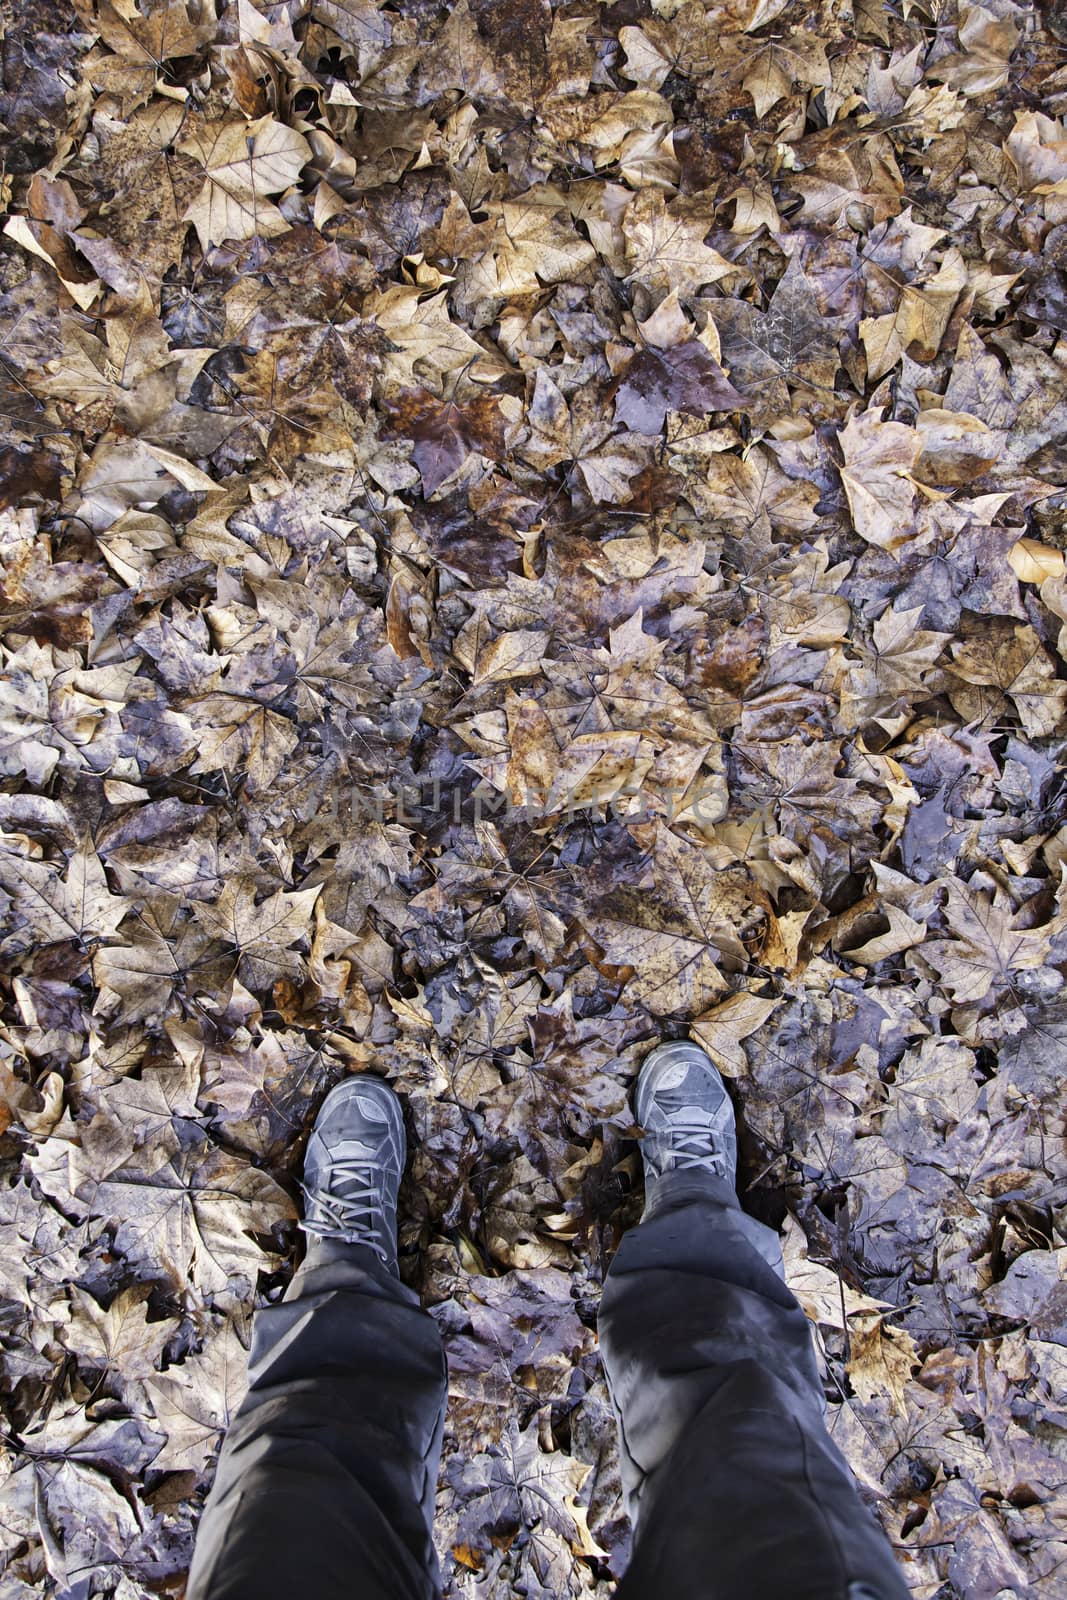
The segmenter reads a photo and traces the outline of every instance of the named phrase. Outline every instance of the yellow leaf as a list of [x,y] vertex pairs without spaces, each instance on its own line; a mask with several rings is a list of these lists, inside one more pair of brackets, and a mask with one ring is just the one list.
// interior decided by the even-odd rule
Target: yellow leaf
[[1016,576],[1022,582],[1041,584],[1045,579],[1063,577],[1065,569],[1065,558],[1062,552],[1036,540],[1024,537],[1015,542],[1008,554],[1008,562]]

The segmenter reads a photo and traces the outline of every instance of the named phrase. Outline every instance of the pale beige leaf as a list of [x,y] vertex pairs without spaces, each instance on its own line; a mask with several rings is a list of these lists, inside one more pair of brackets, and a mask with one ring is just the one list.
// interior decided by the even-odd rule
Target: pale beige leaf
[[253,122],[233,121],[195,124],[178,147],[197,162],[205,172],[203,187],[184,215],[195,224],[203,250],[229,239],[240,240],[257,235],[269,237],[287,231],[289,224],[267,197],[295,184],[313,152],[304,136],[267,115]]
[[257,903],[253,887],[247,882],[230,880],[216,903],[199,903],[193,907],[196,918],[207,931],[239,953],[241,979],[253,987],[269,985],[276,977],[300,970],[301,960],[291,948],[302,939],[310,940],[313,908],[321,887],[293,892],[279,890]]
[[629,278],[653,289],[695,293],[703,286],[736,274],[738,270],[702,241],[713,225],[713,214],[669,209],[660,190],[645,190],[632,199],[623,219],[630,270]]
[[625,76],[643,87],[657,90],[672,71],[674,63],[670,56],[663,53],[657,41],[650,37],[648,32],[636,26],[629,26],[619,29],[619,42],[625,52],[626,59]]
[[535,190],[521,200],[494,207],[490,214],[496,226],[488,247],[460,274],[466,291],[480,298],[510,300],[539,291],[541,285],[567,281],[585,281],[596,261],[596,251],[575,230],[563,212],[561,195]]
[[851,1385],[859,1400],[869,1404],[884,1396],[897,1412],[904,1409],[906,1388],[921,1360],[915,1341],[907,1331],[888,1324],[881,1312],[861,1312],[849,1319],[849,1354],[847,1369]]
[[156,1427],[166,1435],[166,1444],[153,1463],[155,1470],[203,1473],[246,1392],[248,1383],[248,1352],[231,1320],[209,1339],[207,1346],[160,1375],[150,1377],[145,1383],[155,1415]]
[[799,1223],[790,1215],[783,1230],[782,1249],[787,1285],[811,1321],[829,1328],[844,1330],[854,1316],[866,1314],[882,1314],[888,1304],[855,1290],[833,1268],[810,1260],[807,1239]]
[[838,436],[845,462],[840,472],[856,532],[869,542],[891,551],[914,537],[913,508],[916,488],[911,474],[922,447],[916,430],[900,423],[883,421],[881,409],[853,416]]
[[7,852],[0,853],[0,879],[14,896],[15,902],[38,938],[44,943],[109,937],[115,932],[129,906],[125,898],[111,893],[101,861],[86,837],[71,858],[65,876],[52,864]]
[[386,372],[400,384],[409,384],[418,377],[438,393],[444,376],[460,368],[469,367],[471,374],[487,382],[507,372],[506,365],[483,349],[464,328],[453,321],[449,311],[447,290],[425,297],[425,291],[416,286],[390,285],[385,289],[371,293],[364,302],[363,315],[382,328],[396,349],[387,353],[385,363]]
[[781,1003],[779,999],[756,996],[745,991],[739,991],[717,1006],[697,1017],[691,1024],[691,1030],[710,1053],[716,1065],[724,1075],[732,1077],[744,1076],[748,1071],[748,1061],[740,1042],[758,1030]]
[[1063,552],[1034,539],[1024,537],[1015,542],[1008,554],[1009,564],[1018,579],[1023,582],[1039,584],[1050,578],[1061,578],[1065,571],[1065,558]]
[[550,637],[546,632],[534,630],[517,630],[503,634],[483,647],[478,656],[472,680],[475,686],[537,675]]
[[124,1380],[148,1377],[157,1371],[166,1345],[180,1329],[177,1318],[165,1317],[148,1322],[150,1285],[143,1284],[124,1289],[104,1308],[86,1291],[76,1286],[71,1288],[73,1315],[62,1336],[64,1346],[89,1364],[110,1370]]
[[858,946],[850,948],[845,952],[848,960],[872,965],[921,944],[926,936],[927,923],[912,919],[903,910],[888,904],[885,908],[885,915],[890,925],[888,931],[876,935]]

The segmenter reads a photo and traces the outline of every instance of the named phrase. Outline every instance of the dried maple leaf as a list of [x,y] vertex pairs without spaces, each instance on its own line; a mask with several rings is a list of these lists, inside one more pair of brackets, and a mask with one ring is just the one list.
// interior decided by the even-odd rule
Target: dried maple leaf
[[1065,1308],[1064,1272],[1067,1267],[1067,1249],[1027,1250],[1012,1263],[1004,1279],[987,1290],[983,1297],[985,1304],[998,1315],[1023,1322],[1031,1337],[1058,1339],[1062,1331]]
[[549,813],[610,804],[624,794],[637,794],[673,818],[682,815],[693,798],[699,798],[709,820],[719,742],[714,727],[668,679],[661,668],[665,645],[643,630],[643,613],[640,609],[624,623],[610,630],[610,648],[590,651],[572,647],[560,659],[545,663],[543,670],[558,690],[541,701],[509,699],[507,703],[509,751],[505,785],[516,804],[536,803]]
[[1005,436],[987,428],[984,423],[966,413],[955,413],[935,406],[920,412],[916,422],[922,449],[914,474],[921,483],[942,487],[968,485],[986,473],[1000,457]]
[[233,121],[194,123],[178,147],[198,163],[205,173],[202,188],[184,215],[195,224],[202,248],[228,240],[241,240],[255,236],[274,236],[287,230],[290,225],[268,196],[295,184],[313,152],[305,137],[267,115],[253,122]]
[[921,947],[921,958],[936,970],[940,980],[957,1004],[983,1002],[1026,982],[1025,975],[1041,968],[1049,957],[1052,937],[1067,924],[1064,913],[1042,928],[1016,928],[1012,909],[996,904],[988,895],[972,891],[955,879],[948,879],[944,918],[950,938],[926,940]]
[[[493,11],[481,12],[467,0],[459,0],[449,10],[435,32],[425,39],[418,53],[420,85],[424,94],[440,94],[467,82],[475,93],[495,98],[501,94],[505,79],[505,63],[482,36],[482,30],[476,24],[476,18],[492,17]],[[524,41],[527,57],[537,55],[539,17],[537,11],[526,19],[528,30]]]
[[294,1215],[291,1200],[269,1176],[186,1129],[184,1145],[161,1110],[154,1141],[130,1148],[139,1128],[134,1097],[131,1104],[112,1098],[112,1110],[130,1118],[129,1126],[116,1116],[102,1113],[95,1128],[91,1154],[86,1158],[69,1140],[62,1124],[56,1134],[43,1142],[32,1166],[38,1183],[73,1217],[102,1216],[114,1224],[116,1251],[141,1270],[164,1275],[178,1292],[191,1280],[202,1296],[247,1293],[271,1258],[255,1241],[252,1234],[268,1235],[275,1226]]
[[64,876],[55,865],[9,852],[0,853],[0,879],[8,886],[25,923],[27,934],[44,944],[73,939],[84,942],[107,938],[114,934],[128,908],[126,898],[111,893],[100,859],[86,836],[71,857]]
[[1050,578],[1062,578],[1067,567],[1063,552],[1030,538],[1020,538],[1013,544],[1008,556],[1009,564],[1021,582],[1040,584]]
[[[815,508],[819,498],[818,490],[813,484],[792,479],[783,473],[768,450],[756,445],[743,454],[730,452],[715,453],[704,465],[704,482],[695,473],[687,491],[706,514],[741,524],[747,529],[763,514],[775,526],[800,532],[812,528],[817,520]],[[680,440],[672,452],[683,463],[688,452],[684,439]]]
[[516,200],[488,206],[489,220],[467,244],[466,258],[457,274],[464,307],[478,306],[478,324],[490,320],[489,308],[495,303],[507,302],[540,292],[542,284],[587,281],[596,262],[596,251],[572,228],[563,196],[553,187],[532,189]]
[[452,1540],[471,1550],[490,1552],[494,1542],[520,1537],[521,1543],[537,1538],[543,1529],[559,1536],[565,1549],[590,1555],[598,1551],[575,1500],[591,1469],[563,1451],[545,1452],[540,1445],[536,1421],[521,1432],[516,1419],[510,1418],[499,1445],[468,1460],[453,1458],[446,1470],[446,1481],[462,1508]]
[[737,789],[753,802],[771,809],[782,833],[810,846],[813,830],[821,829],[845,839],[858,840],[880,815],[881,807],[872,795],[859,788],[859,780],[841,770],[843,750],[836,740],[817,741],[806,745],[796,740],[755,742],[735,741],[731,750],[736,761]]
[[791,92],[795,82],[810,88],[832,88],[832,79],[824,45],[811,34],[793,33],[784,38],[773,39],[760,46],[746,68],[742,87],[753,96],[757,116],[762,118],[777,102]]
[[749,403],[732,385],[705,347],[696,340],[690,340],[662,353],[649,348],[638,351],[625,370],[615,397],[615,418],[638,433],[654,434],[661,431],[669,408],[694,416],[717,411],[744,411]]
[[629,279],[653,289],[695,294],[704,286],[738,274],[739,270],[703,242],[713,225],[713,212],[681,202],[668,206],[660,189],[649,189],[636,194],[625,211],[622,224],[630,267]]
[[77,7],[88,29],[98,33],[113,55],[96,59],[86,74],[97,88],[118,97],[124,118],[149,99],[166,62],[181,57],[196,56],[214,37],[217,26],[214,17],[193,23],[186,0],[156,0],[142,11],[132,4],[120,9],[108,0],[98,0],[93,4],[80,0]]
[[780,1003],[777,999],[761,997],[744,991],[739,991],[694,1019],[691,1026],[699,1041],[708,1051],[722,1074],[732,1077],[743,1075],[748,1072],[748,1063],[740,1043],[764,1024]]
[[895,1069],[893,1094],[881,1124],[883,1135],[894,1150],[916,1160],[925,1149],[934,1165],[938,1162],[944,1134],[963,1122],[977,1105],[981,1089],[976,1070],[976,1053],[958,1038],[932,1036],[907,1052]]
[[765,312],[745,301],[725,298],[711,303],[711,312],[722,343],[723,357],[733,377],[766,409],[788,410],[788,386],[802,386],[823,394],[832,391],[839,360],[834,322],[821,308],[810,279],[795,252],[778,282]]
[[[560,873],[547,861],[542,861],[543,849],[535,837],[530,846],[517,845],[510,856],[495,825],[482,821],[475,823],[471,839],[461,836],[441,859],[434,886],[408,902],[409,906],[437,916],[445,906],[470,900],[475,911],[488,911],[487,895],[501,896],[509,930],[520,934],[534,953],[549,963],[565,941],[566,926],[554,907],[553,885]],[[519,1021],[521,1009],[512,1007],[508,993],[501,993],[493,1012],[491,1035],[494,1043],[501,1031],[510,1034],[518,1022],[515,1041],[525,1038],[525,1028]]]
[[786,1282],[811,1320],[822,1326],[843,1328],[854,1315],[880,1314],[886,1308],[886,1304],[852,1288],[832,1268],[810,1259],[808,1243],[803,1231],[794,1218],[789,1218],[783,1235],[782,1250]]
[[236,953],[238,971],[243,981],[251,988],[266,988],[280,976],[302,971],[303,960],[291,947],[301,940],[309,937],[312,911],[321,889],[317,887],[294,892],[279,890],[257,903],[254,886],[246,881],[227,881],[217,903],[194,903],[193,913],[202,928]]
[[173,1316],[148,1320],[150,1285],[142,1284],[122,1290],[105,1309],[83,1289],[72,1287],[72,1318],[63,1331],[64,1347],[89,1365],[110,1372],[122,1383],[148,1377],[157,1371],[166,1346],[178,1331],[179,1323]]
[[906,354],[927,363],[937,356],[954,308],[968,281],[965,264],[958,250],[950,249],[937,272],[926,283],[906,283],[896,311],[861,321],[860,336],[866,349],[869,375],[872,380],[885,376]]
[[102,288],[99,280],[86,271],[60,234],[46,223],[17,214],[8,219],[3,230],[4,234],[53,268],[66,291],[81,309],[87,310],[97,298]]
[[494,682],[506,682],[525,677],[536,676],[539,672],[551,635],[541,630],[519,630],[503,634],[482,648],[475,663],[472,682],[477,686]]
[[64,1459],[59,1452],[48,1452],[46,1447],[41,1461],[34,1464],[33,1533],[48,1549],[63,1553],[52,1561],[59,1581],[66,1584],[76,1572],[110,1566],[136,1543],[142,1529],[138,1517],[129,1503],[104,1473],[77,1459]]
[[505,452],[505,419],[494,396],[478,396],[463,406],[451,401],[440,401],[423,391],[402,393],[393,407],[393,425],[397,432],[414,440],[413,456],[421,474],[424,494],[429,497],[466,461],[471,452],[476,450],[493,460],[502,460]]
[[289,718],[250,697],[220,693],[204,695],[190,703],[191,718],[200,735],[196,760],[191,769],[195,773],[245,770],[252,792],[263,793],[274,783],[299,740]]
[[889,608],[876,621],[872,630],[872,650],[860,653],[858,662],[848,661],[842,688],[842,711],[851,725],[860,726],[868,719],[878,720],[892,733],[899,719],[908,715],[915,701],[930,691],[925,686],[952,635],[917,627],[924,608],[917,606],[912,608]]
[[670,75],[675,72],[695,79],[713,70],[721,58],[723,41],[714,13],[706,12],[704,6],[689,0],[676,8],[665,8],[662,15],[642,17],[639,25],[623,26],[619,31],[619,43],[626,54],[626,77],[648,88],[659,89]]
[[890,142],[885,137],[843,139],[840,129],[834,129],[834,139],[821,141],[823,146],[801,173],[789,177],[788,186],[803,196],[802,216],[823,227],[840,226],[850,214],[869,217],[876,223],[894,216],[900,207],[904,183]]
[[361,314],[384,331],[393,347],[382,359],[384,372],[395,383],[405,388],[417,380],[441,387],[446,376],[460,368],[468,368],[472,377],[482,381],[491,381],[507,372],[507,364],[479,344],[450,314],[447,290],[427,296],[419,286],[391,285],[366,297]]
[[1060,727],[1067,704],[1067,684],[1057,677],[1054,663],[1033,629],[1027,625],[1008,625],[983,630],[984,636],[956,641],[952,647],[951,675],[965,685],[975,685],[979,692],[975,698],[981,705],[991,697],[982,690],[992,690],[994,700],[1002,695],[1010,697],[1026,732],[1032,737],[1048,737]]
[[580,389],[568,402],[546,370],[538,368],[525,427],[515,446],[517,456],[542,470],[561,463],[576,467],[592,500],[599,503],[625,503],[630,497],[630,482],[644,467],[649,455],[648,442],[639,436],[618,433],[605,415],[595,391]]
[[506,1423],[503,1408],[512,1405],[517,1390],[547,1400],[565,1395],[573,1368],[593,1345],[592,1333],[580,1320],[571,1297],[569,1274],[553,1268],[515,1270],[501,1277],[475,1276],[470,1280],[473,1293],[438,1305],[434,1311],[445,1341],[450,1373],[450,1393],[494,1406],[497,1435]]
[[726,971],[742,969],[750,959],[744,938],[752,948],[761,948],[768,936],[771,912],[766,896],[741,868],[712,868],[701,850],[658,824],[639,831],[647,843],[648,885],[618,888],[594,907],[583,907],[577,913],[611,965],[631,972],[626,992],[658,1015],[702,1010],[727,986]]
[[619,1054],[626,1037],[626,1025],[601,1019],[576,1020],[569,994],[561,1002],[539,1006],[529,1021],[530,1049],[513,1053],[505,1062],[506,1081],[484,1096],[488,1126],[496,1133],[516,1138],[526,1150],[536,1152],[540,1140],[582,1137],[604,1122],[629,1122],[626,1080],[619,1071]]
[[915,484],[912,474],[922,448],[917,430],[900,423],[884,421],[881,409],[853,416],[838,437],[844,459],[841,475],[856,533],[869,542],[891,551],[908,542],[915,534],[913,511]]
[[211,1334],[204,1348],[168,1368],[166,1374],[149,1376],[145,1383],[157,1426],[164,1432],[165,1444],[152,1463],[155,1471],[189,1471],[201,1476],[246,1392],[248,1384],[248,1350],[232,1320],[227,1322]]
[[171,1010],[174,993],[183,987],[187,975],[192,975],[197,984],[207,984],[220,975],[218,963],[213,970],[205,959],[212,946],[202,927],[184,916],[180,899],[157,894],[137,908],[118,930],[123,941],[105,944],[94,953],[93,976],[99,990],[95,1008],[100,1015],[132,1023],[165,1018]]

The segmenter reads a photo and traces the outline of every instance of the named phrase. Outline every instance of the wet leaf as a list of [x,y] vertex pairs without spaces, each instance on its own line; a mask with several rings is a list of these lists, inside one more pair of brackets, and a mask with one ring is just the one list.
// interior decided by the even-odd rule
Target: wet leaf
[[446,1333],[453,1388],[438,1527],[445,1595],[607,1596],[630,1547],[593,1327],[602,1276],[640,1201],[630,1089],[656,1036],[700,1038],[729,1077],[742,1124],[742,1204],[785,1226],[786,1268],[817,1328],[834,1428],[920,1594],[952,1600],[1056,1592],[1063,1571],[1055,1401],[1065,1382],[1056,1199],[1063,1186],[1067,686],[1064,30],[1055,4],[637,0],[593,8],[542,0],[314,0],[310,8],[156,0],[25,1],[3,39],[0,295],[0,1049],[2,1380],[10,1442],[4,1575],[21,1595],[179,1593],[217,1442],[243,1383],[249,1312],[295,1265],[292,1200],[315,1106],[347,1071],[384,1072],[405,1100],[411,1156],[400,1213],[404,1269]]

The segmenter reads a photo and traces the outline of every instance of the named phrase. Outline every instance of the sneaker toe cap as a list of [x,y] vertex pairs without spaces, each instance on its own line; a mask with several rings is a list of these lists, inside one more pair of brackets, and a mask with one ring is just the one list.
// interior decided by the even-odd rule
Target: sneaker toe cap
[[726,1104],[728,1097],[720,1073],[702,1047],[690,1041],[677,1041],[656,1047],[644,1061],[639,1076],[635,1098],[635,1111],[639,1124],[647,1127],[647,1119],[653,1112],[657,1095],[669,1093],[672,1101],[678,1103],[691,1100],[713,1114]]
[[360,1074],[344,1080],[329,1092],[316,1117],[305,1166],[337,1143],[350,1140],[393,1146],[402,1166],[405,1153],[403,1111],[396,1093],[384,1079]]

